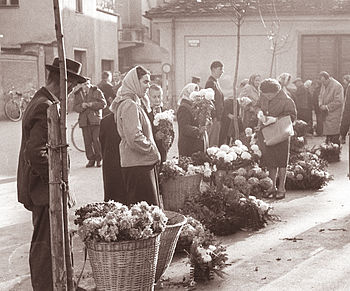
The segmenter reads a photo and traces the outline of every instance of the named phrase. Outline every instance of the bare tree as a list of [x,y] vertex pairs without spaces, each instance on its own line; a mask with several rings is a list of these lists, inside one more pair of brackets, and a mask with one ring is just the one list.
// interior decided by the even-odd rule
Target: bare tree
[[[235,25],[237,30],[236,41],[237,39],[236,46],[235,71],[234,75],[233,88],[233,97],[235,101],[237,98],[237,86],[239,66],[240,55],[241,35],[241,29],[248,11],[250,9],[256,9],[256,0],[228,0],[230,1],[225,1],[225,5],[219,2],[216,7],[217,10],[223,14],[230,17],[232,21]],[[233,117],[234,138],[238,140],[239,136],[238,117],[237,102],[233,101],[233,113],[234,119]]]
[[263,18],[261,10],[260,1],[258,1],[258,8],[261,21],[264,27],[267,32],[267,38],[271,45],[270,44],[271,55],[272,53],[271,60],[270,69],[269,73],[269,77],[273,77],[273,69],[277,55],[281,53],[286,45],[288,41],[289,35],[290,30],[291,31],[292,27],[290,27],[289,32],[284,34],[281,33],[281,21],[279,17],[278,16],[274,0],[272,0],[272,2],[274,13],[274,18],[275,18],[271,23],[269,27],[266,24]]

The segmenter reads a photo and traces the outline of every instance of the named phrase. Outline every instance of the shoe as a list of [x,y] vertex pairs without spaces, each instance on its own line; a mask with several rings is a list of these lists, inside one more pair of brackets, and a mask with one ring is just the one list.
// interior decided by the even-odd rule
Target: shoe
[[275,199],[279,200],[285,198],[286,191],[277,191],[276,196],[275,194]]
[[275,198],[277,193],[277,189],[272,187],[273,188],[268,189],[263,195],[263,199],[264,198],[272,199]]
[[101,161],[96,161],[96,167],[101,167]]
[[86,168],[94,167],[95,163],[95,161],[90,161],[86,164]]

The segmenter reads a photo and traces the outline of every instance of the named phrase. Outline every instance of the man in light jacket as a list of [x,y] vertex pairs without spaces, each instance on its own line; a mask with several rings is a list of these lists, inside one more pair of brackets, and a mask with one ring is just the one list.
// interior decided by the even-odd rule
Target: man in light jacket
[[320,80],[322,84],[320,93],[319,97],[319,101],[320,109],[322,113],[323,125],[323,133],[326,137],[326,143],[334,143],[340,145],[340,126],[344,100],[344,93],[343,86],[326,72],[322,71],[319,75],[320,75]]

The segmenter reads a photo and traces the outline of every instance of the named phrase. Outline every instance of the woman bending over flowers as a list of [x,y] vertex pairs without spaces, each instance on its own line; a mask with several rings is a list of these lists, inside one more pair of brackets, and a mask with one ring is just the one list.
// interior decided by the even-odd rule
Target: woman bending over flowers
[[[261,95],[259,104],[262,111],[258,113],[259,123],[259,127],[261,128],[267,125],[266,121],[289,115],[293,122],[296,118],[296,108],[294,102],[283,90],[277,80],[273,79],[265,79],[260,86]],[[259,148],[262,150],[262,163],[269,169],[269,175],[273,182],[273,187],[267,192],[273,197],[277,199],[281,199],[285,197],[286,168],[289,160],[290,138],[275,145],[269,146],[266,145],[261,130],[258,133]],[[276,183],[278,173],[279,182],[278,189]]]

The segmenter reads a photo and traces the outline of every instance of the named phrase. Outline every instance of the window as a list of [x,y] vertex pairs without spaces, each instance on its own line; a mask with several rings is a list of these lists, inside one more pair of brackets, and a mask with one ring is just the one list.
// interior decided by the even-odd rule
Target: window
[[97,0],[96,2],[96,6],[97,10],[104,12],[115,14],[119,13],[118,12],[116,0]]
[[19,0],[0,0],[0,7],[9,7],[13,6],[14,7],[18,7],[19,5]]
[[104,71],[108,71],[113,72],[114,70],[114,62],[115,61],[111,60],[102,59],[101,62],[101,69],[102,73]]
[[82,64],[82,69],[81,73],[83,76],[87,76],[87,65],[86,50],[81,50],[75,49],[74,52],[74,59]]
[[76,0],[76,12],[79,13],[83,13],[83,7],[82,0]]

